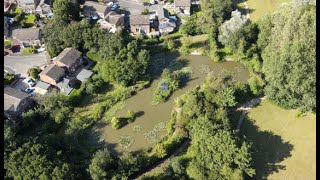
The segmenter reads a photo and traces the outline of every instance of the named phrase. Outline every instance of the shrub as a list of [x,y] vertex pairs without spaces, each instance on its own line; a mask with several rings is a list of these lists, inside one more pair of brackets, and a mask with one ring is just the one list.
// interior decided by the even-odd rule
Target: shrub
[[111,120],[111,124],[114,129],[119,129],[127,124],[127,120],[122,118],[113,117]]
[[135,115],[133,111],[129,110],[127,113],[127,116],[128,122],[132,123],[132,121],[133,123],[135,119]]
[[4,84],[7,85],[11,84],[15,79],[15,76],[12,74],[5,73],[4,76]]
[[141,13],[143,15],[147,15],[149,13],[149,9],[145,8]]
[[31,78],[32,79],[35,81],[37,81],[39,79],[39,75],[41,71],[42,70],[38,67],[34,67],[30,69],[30,71],[29,75]]
[[100,105],[95,106],[92,113],[92,116],[94,120],[97,120],[101,119],[104,113],[106,108],[105,107],[103,104],[98,104]]

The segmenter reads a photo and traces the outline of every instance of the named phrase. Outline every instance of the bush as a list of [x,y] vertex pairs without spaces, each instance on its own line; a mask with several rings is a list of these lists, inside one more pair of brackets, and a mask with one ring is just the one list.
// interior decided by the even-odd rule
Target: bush
[[132,123],[133,121],[134,123],[135,117],[136,119],[134,112],[130,110],[127,112],[127,116],[128,122]]
[[145,8],[141,13],[143,15],[147,15],[149,13],[149,9]]
[[127,120],[123,118],[121,118],[113,117],[111,120],[111,124],[114,129],[119,129],[126,125],[127,124]]
[[15,76],[12,74],[5,73],[4,76],[4,84],[7,85],[11,84],[15,79]]
[[94,120],[98,120],[101,119],[106,109],[104,105],[100,104],[96,106],[95,106],[93,110],[92,116]]
[[30,71],[29,75],[31,78],[32,79],[35,81],[38,81],[39,79],[39,75],[41,71],[42,70],[38,67],[34,67],[30,69]]

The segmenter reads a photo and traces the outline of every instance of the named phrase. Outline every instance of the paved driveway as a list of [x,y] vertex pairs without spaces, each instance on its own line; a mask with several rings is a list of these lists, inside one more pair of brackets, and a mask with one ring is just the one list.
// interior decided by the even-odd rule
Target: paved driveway
[[17,75],[20,75],[20,77],[27,77],[27,72],[29,68],[36,66],[40,66],[47,65],[49,60],[45,54],[46,53],[38,53],[40,54],[24,55],[10,55],[4,56],[4,69],[8,71],[9,73],[13,73]]

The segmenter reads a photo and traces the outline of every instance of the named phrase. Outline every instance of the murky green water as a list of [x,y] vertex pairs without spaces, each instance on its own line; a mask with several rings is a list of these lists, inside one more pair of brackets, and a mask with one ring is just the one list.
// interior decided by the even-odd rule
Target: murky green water
[[[129,124],[118,130],[114,130],[108,123],[102,122],[97,123],[95,127],[97,129],[104,135],[105,142],[107,142],[109,147],[119,152],[128,151],[137,151],[153,145],[149,143],[144,136],[144,134],[153,130],[155,125],[161,123],[166,124],[169,120],[172,108],[173,108],[175,98],[181,95],[189,89],[194,87],[198,84],[201,85],[204,81],[208,70],[218,73],[223,70],[227,70],[233,72],[235,76],[235,79],[246,82],[249,76],[247,69],[242,64],[235,62],[230,62],[216,63],[209,59],[209,57],[203,56],[185,56],[176,59],[184,61],[188,67],[191,67],[193,72],[191,77],[185,86],[172,94],[167,102],[156,105],[152,105],[152,95],[154,90],[157,86],[159,79],[153,81],[150,87],[142,90],[132,97],[126,100],[124,108],[117,112],[117,116],[125,116],[128,110],[133,110],[136,114],[138,111],[140,116],[136,118],[135,122]],[[125,135],[133,138],[133,144],[128,148],[124,148],[119,145],[120,138]],[[160,139],[166,132],[166,130],[156,132],[157,137],[155,138]],[[133,130],[134,126],[141,126],[142,128],[138,133]],[[158,58],[168,58],[170,57],[161,56]],[[172,60],[176,60],[175,59],[172,55]]]

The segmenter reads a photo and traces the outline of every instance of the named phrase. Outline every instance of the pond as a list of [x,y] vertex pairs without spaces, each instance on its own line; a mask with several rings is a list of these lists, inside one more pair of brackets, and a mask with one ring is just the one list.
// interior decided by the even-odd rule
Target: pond
[[[159,139],[166,134],[166,129],[165,127],[170,118],[171,112],[174,105],[174,99],[178,97],[190,89],[203,83],[210,69],[214,73],[218,73],[224,70],[231,71],[234,75],[235,79],[244,82],[248,81],[249,73],[245,67],[245,66],[237,62],[230,62],[214,63],[209,57],[203,56],[184,56],[180,57],[173,55],[160,55],[152,58],[157,63],[154,64],[155,68],[152,75],[155,77],[159,77],[160,71],[171,61],[181,61],[188,67],[192,67],[192,74],[190,79],[184,87],[174,92],[166,102],[156,105],[152,105],[152,99],[153,93],[159,82],[159,78],[155,79],[148,88],[144,89],[125,101],[123,108],[117,112],[117,116],[126,116],[127,111],[131,110],[137,114],[138,116],[134,122],[129,124],[118,130],[113,129],[109,123],[99,121],[94,127],[94,129],[99,131],[102,135],[105,141],[111,149],[121,153],[125,151],[138,151],[151,146]],[[131,142],[130,146],[125,148],[119,145],[121,139],[124,141]]]

